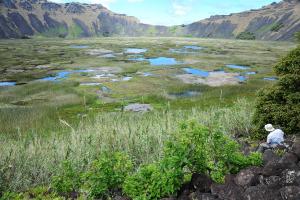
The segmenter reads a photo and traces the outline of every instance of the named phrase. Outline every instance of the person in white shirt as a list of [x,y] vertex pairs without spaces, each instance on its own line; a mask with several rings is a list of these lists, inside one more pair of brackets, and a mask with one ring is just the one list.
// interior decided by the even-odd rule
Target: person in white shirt
[[269,132],[270,132],[267,137],[267,142],[265,143],[260,144],[260,145],[257,151],[262,152],[263,152],[267,149],[269,149],[277,147],[279,145],[283,145],[284,139],[284,132],[280,129],[275,129],[272,124],[268,124],[266,125],[265,126],[265,130]]
[[269,124],[265,125],[265,130],[271,133],[267,136],[267,143],[272,145],[273,144],[282,144],[284,141],[284,132],[280,129],[276,129],[271,125],[273,124]]

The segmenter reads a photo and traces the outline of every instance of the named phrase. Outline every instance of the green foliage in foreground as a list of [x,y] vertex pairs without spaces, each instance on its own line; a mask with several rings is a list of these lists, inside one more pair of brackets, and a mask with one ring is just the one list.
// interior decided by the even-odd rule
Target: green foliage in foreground
[[84,190],[87,194],[90,197],[98,199],[99,198],[104,198],[109,196],[109,192],[113,189],[120,189],[125,179],[132,170],[133,169],[133,165],[128,156],[122,153],[116,153],[112,154],[106,153],[92,163],[92,165],[88,171],[84,173],[83,178],[84,186]]
[[[259,91],[257,101],[256,110],[254,118],[254,121],[257,126],[257,130],[263,132],[263,126],[268,123],[283,127],[285,132],[289,134],[296,134],[300,132],[300,65],[300,47],[298,47],[292,51],[278,63],[275,67],[275,71],[279,78],[279,82],[270,87],[266,88]],[[258,136],[262,136],[259,133]]]
[[194,172],[208,174],[213,180],[220,183],[224,182],[225,174],[234,173],[245,167],[252,165],[261,165],[261,154],[254,153],[247,157],[240,152],[238,143],[228,137],[218,130],[212,130],[195,122],[191,122],[189,123],[183,123],[179,132],[173,135],[169,141],[165,144],[164,156],[159,162],[141,167],[136,173],[126,179],[124,185],[124,192],[133,199],[138,199],[142,200],[147,199],[157,199],[171,195],[177,192],[183,183],[184,174],[188,172],[193,174]]
[[255,40],[256,38],[255,34],[251,32],[245,32],[247,31],[239,33],[236,37],[236,39],[245,40]]
[[131,198],[135,200],[153,200],[174,195],[180,189],[184,182],[184,176],[193,173],[201,173],[209,175],[214,181],[220,183],[224,182],[225,175],[232,173],[236,173],[243,168],[253,165],[262,165],[261,153],[253,153],[248,156],[244,156],[240,151],[238,143],[220,131],[212,128],[208,128],[194,121],[181,124],[179,131],[175,132],[166,142],[164,146],[164,155],[159,161],[151,164],[141,166],[137,172],[133,172],[133,165],[128,156],[123,153],[104,153],[89,166],[87,170],[83,172],[72,167],[69,161],[63,162],[61,173],[53,177],[50,190],[41,187],[28,192],[19,194],[7,193],[3,195],[1,200],[12,199],[25,199],[29,196],[33,196],[37,199],[41,197],[57,199],[61,196],[67,198],[74,194],[78,194],[80,199],[84,198],[93,199],[106,199],[112,196],[115,191],[122,191]]

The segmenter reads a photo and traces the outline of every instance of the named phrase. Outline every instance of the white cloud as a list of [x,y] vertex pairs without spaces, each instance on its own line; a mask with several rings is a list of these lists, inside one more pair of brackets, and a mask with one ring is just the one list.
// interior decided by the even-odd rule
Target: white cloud
[[178,0],[173,0],[172,2],[173,14],[177,16],[184,16],[189,13],[192,9],[192,6],[193,0],[180,1]]

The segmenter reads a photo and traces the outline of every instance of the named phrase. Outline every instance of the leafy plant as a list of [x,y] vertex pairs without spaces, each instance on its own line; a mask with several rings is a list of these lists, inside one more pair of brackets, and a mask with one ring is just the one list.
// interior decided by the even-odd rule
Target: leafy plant
[[100,156],[97,160],[93,162],[90,168],[83,176],[84,181],[84,185],[83,190],[87,193],[89,197],[96,198],[101,198],[109,196],[109,192],[113,189],[119,189],[123,183],[125,179],[131,171],[133,167],[133,165],[128,156],[123,153],[105,153]]
[[283,29],[284,25],[283,23],[278,23],[274,24],[271,28],[271,31],[276,32],[278,32],[282,27]]
[[299,125],[300,117],[300,47],[298,47],[290,52],[287,56],[282,59],[278,63],[274,68],[276,73],[279,77],[279,81],[272,86],[263,89],[258,92],[255,115],[254,116],[254,123],[256,124],[257,136],[259,137],[263,136],[263,126],[268,123],[271,123],[278,126],[283,127],[284,131],[289,134],[294,134],[299,133],[300,129],[300,123]]
[[253,154],[247,157],[240,152],[238,143],[233,140],[219,131],[207,128],[195,122],[190,122],[181,124],[180,131],[172,136],[165,146],[164,155],[160,162],[146,166],[141,167],[138,172],[127,178],[123,188],[125,193],[134,199],[158,199],[175,193],[183,183],[185,174],[197,172],[198,173],[208,174],[215,181],[220,183],[224,181],[225,175],[229,173],[237,172],[241,169],[250,165],[261,165],[261,154],[257,153]]
[[51,183],[51,188],[57,193],[63,196],[68,196],[70,192],[78,191],[80,187],[81,183],[79,172],[75,170],[72,166],[70,161],[65,161],[62,163],[62,167],[61,174],[56,176],[53,176]]
[[244,31],[244,32],[239,33],[236,37],[236,39],[245,40],[255,40],[256,38],[255,34],[251,32]]

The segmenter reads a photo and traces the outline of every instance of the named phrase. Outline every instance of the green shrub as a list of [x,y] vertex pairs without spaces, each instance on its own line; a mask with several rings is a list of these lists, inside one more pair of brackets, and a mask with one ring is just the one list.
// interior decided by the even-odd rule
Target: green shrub
[[75,170],[72,166],[70,161],[65,161],[62,163],[62,167],[61,174],[52,177],[51,183],[51,187],[54,191],[60,195],[64,196],[68,196],[71,192],[78,191],[80,191],[79,190],[81,183],[79,172]]
[[297,47],[296,49],[290,52],[287,56],[282,59],[278,63],[275,67],[275,72],[279,77],[279,81],[272,86],[263,89],[258,92],[258,94],[256,106],[256,110],[254,116],[254,122],[256,125],[256,136],[261,137],[265,134],[262,134],[265,132],[263,128],[265,124],[270,123],[282,127],[284,131],[289,134],[296,134],[300,132],[300,65],[300,47]]
[[141,200],[158,199],[162,197],[169,196],[179,189],[182,183],[183,177],[183,172],[181,168],[176,166],[172,168],[165,168],[161,163],[157,163],[141,167],[138,172],[133,175],[128,177],[125,182],[122,190],[132,198],[136,200]]
[[271,31],[276,32],[278,32],[282,27],[283,29],[284,25],[283,23],[278,23],[274,24],[271,28]]
[[201,173],[209,175],[213,180],[220,183],[223,182],[226,174],[239,172],[238,171],[243,168],[252,165],[261,165],[261,154],[257,153],[251,155],[247,157],[240,152],[240,147],[237,142],[236,142],[220,131],[216,130],[212,130],[195,122],[181,124],[180,131],[172,136],[165,146],[164,155],[160,162],[146,166],[141,167],[138,172],[127,178],[123,187],[125,193],[129,196],[134,199],[148,200],[157,199],[175,194],[183,183],[185,174],[194,173]]
[[123,183],[125,179],[131,171],[133,167],[132,163],[129,159],[128,156],[122,153],[104,153],[100,158],[93,162],[89,170],[83,175],[84,183],[83,189],[87,194],[90,198],[104,198],[109,196],[109,192],[113,189],[119,189]]
[[236,39],[245,40],[255,40],[256,38],[255,34],[251,32],[244,31],[244,32],[239,33],[236,37]]

